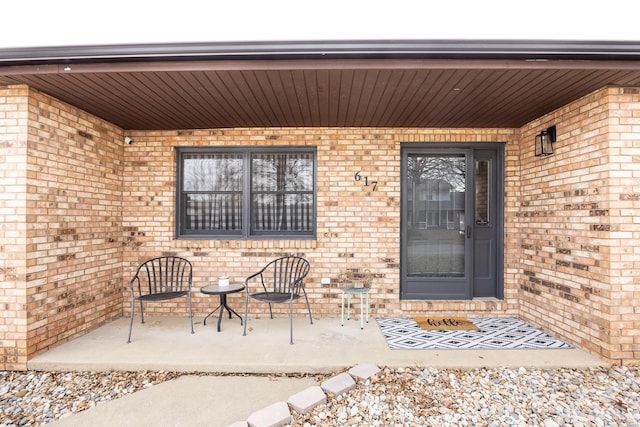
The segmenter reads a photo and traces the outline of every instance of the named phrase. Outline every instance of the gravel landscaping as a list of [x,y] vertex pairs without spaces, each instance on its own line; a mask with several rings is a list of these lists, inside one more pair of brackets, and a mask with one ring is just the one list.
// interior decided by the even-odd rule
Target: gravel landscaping
[[[330,397],[326,405],[319,406],[307,415],[294,414],[292,426],[475,426],[640,426],[640,367],[618,367],[582,370],[568,369],[439,369],[413,367],[401,369],[383,368],[380,374],[346,394]],[[146,371],[139,372],[0,372],[0,426],[38,426],[177,377],[183,373]],[[319,383],[330,376],[314,375]]]
[[453,370],[421,368],[385,369],[372,381],[360,386],[350,393],[338,396],[306,416],[295,420],[294,426],[487,426],[574,426],[640,426],[640,367],[619,367],[610,369],[571,370],[567,369],[491,369]]

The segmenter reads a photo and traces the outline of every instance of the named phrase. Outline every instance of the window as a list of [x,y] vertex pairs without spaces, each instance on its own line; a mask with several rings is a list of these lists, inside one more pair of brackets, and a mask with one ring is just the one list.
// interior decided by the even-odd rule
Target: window
[[315,148],[248,148],[228,149],[178,148],[177,237],[246,238],[314,238],[316,226],[315,191]]

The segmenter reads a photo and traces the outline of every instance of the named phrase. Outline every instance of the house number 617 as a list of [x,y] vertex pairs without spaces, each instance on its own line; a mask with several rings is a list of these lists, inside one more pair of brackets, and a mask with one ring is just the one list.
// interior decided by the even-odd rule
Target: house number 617
[[364,176],[364,178],[361,174],[361,171],[357,171],[354,175],[354,180],[356,181],[360,181],[364,180],[364,186],[366,187],[370,185],[374,187],[373,188],[372,191],[376,191],[378,181],[369,180],[368,176]]

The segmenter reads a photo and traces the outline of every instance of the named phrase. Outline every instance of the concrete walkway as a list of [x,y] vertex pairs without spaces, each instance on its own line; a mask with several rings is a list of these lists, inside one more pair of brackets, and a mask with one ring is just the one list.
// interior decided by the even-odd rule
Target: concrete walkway
[[225,426],[237,421],[245,420],[256,411],[314,385],[311,378],[271,378],[245,375],[269,373],[324,373],[337,375],[359,364],[370,364],[382,367],[420,366],[442,368],[514,367],[585,368],[609,365],[580,349],[542,350],[390,350],[375,321],[371,320],[361,331],[357,320],[350,320],[341,328],[339,319],[315,319],[313,326],[304,318],[294,319],[294,344],[290,346],[288,317],[272,319],[249,319],[249,333],[243,337],[239,319],[223,319],[222,332],[217,332],[215,321],[204,326],[201,319],[195,320],[195,334],[189,334],[188,318],[151,318],[142,326],[136,318],[131,343],[127,345],[128,319],[120,319],[82,337],[57,347],[31,360],[27,367],[32,370],[104,371],[109,370],[165,370],[189,373],[202,372],[241,374],[246,376],[184,376],[50,424],[54,427],[63,426]]
[[286,401],[290,396],[316,384],[311,378],[296,379],[288,378],[270,379],[266,377],[210,376],[196,376],[186,375],[171,381],[159,384],[152,387],[48,424],[52,427],[193,427],[223,427],[239,421],[245,420],[256,411],[280,401]]

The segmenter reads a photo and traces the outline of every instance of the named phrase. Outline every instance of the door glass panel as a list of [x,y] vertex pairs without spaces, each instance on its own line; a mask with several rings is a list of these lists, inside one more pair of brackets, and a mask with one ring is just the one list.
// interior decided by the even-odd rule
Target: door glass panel
[[490,175],[491,165],[489,160],[481,160],[476,161],[475,174],[475,221],[476,225],[489,225],[490,219],[490,204],[489,195]]
[[432,277],[463,277],[465,270],[465,223],[466,159],[463,154],[442,156],[437,155],[409,154],[407,160],[407,222],[407,274],[411,276]]

